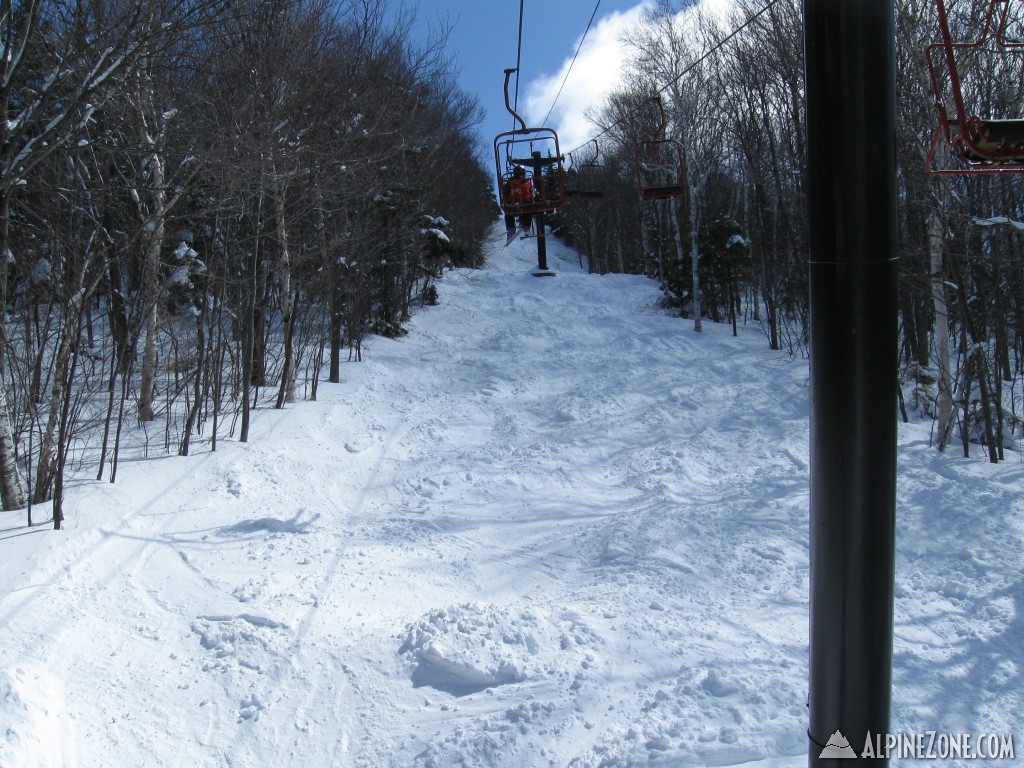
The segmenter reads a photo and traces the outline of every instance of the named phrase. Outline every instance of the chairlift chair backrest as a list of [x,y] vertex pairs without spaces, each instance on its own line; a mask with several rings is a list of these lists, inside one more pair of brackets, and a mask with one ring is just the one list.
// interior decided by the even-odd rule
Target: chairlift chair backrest
[[574,153],[570,153],[571,166],[566,170],[566,196],[573,197],[594,199],[603,197],[607,182],[606,169],[599,161],[600,151],[597,141],[592,139],[594,146],[594,155],[585,161],[578,162]]
[[678,141],[666,139],[639,142],[636,151],[636,170],[637,184],[641,200],[653,200],[680,197],[685,193],[685,177],[684,154],[682,146]]

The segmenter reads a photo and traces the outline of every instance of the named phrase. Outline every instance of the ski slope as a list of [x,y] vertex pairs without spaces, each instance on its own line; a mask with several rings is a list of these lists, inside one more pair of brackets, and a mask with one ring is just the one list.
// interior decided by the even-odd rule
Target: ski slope
[[[368,338],[362,363],[345,365],[342,384],[321,383],[318,401],[257,412],[249,444],[224,439],[213,454],[198,442],[193,456],[125,459],[115,484],[78,479],[67,492],[65,531],[23,528],[24,512],[0,516],[0,766],[6,768],[450,766],[805,766],[807,750],[808,364],[770,351],[760,328],[705,324],[703,333],[657,309],[658,285],[639,276],[586,275],[574,253],[550,241],[547,256],[558,277],[534,278],[535,240],[505,242],[497,227],[486,269],[448,272],[438,285],[441,306],[420,309],[403,339]],[[1000,465],[933,452],[927,421],[900,426],[894,731],[1023,732],[1019,713],[1024,712],[1024,465],[1016,455]]]

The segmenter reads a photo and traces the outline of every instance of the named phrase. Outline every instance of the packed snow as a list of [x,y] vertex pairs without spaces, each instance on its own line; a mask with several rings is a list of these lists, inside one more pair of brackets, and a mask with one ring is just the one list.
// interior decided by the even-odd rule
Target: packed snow
[[[403,766],[745,766],[783,768],[806,765],[808,594],[808,361],[771,351],[759,326],[702,325],[658,310],[658,283],[636,276],[586,274],[576,254],[548,239],[548,260],[557,277],[534,278],[535,240],[505,242],[497,228],[486,268],[448,271],[438,285],[440,306],[420,308],[402,339],[368,338],[361,362],[345,365],[342,384],[320,383],[318,396],[275,411],[264,396],[248,444],[225,438],[214,452],[198,441],[191,457],[157,456],[139,433],[113,484],[90,479],[88,467],[66,492],[64,531],[24,527],[24,511],[0,517],[0,767],[9,768],[162,766],[312,768]],[[1000,465],[931,448],[929,419],[899,427],[898,538],[893,730],[1014,734],[1018,752],[1024,750],[1024,465],[1016,454]]]

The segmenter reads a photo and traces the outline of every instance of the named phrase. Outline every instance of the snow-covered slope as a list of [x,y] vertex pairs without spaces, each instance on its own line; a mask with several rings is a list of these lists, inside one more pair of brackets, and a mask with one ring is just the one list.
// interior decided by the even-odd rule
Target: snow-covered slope
[[[548,244],[556,278],[532,278],[535,241],[516,241],[506,249],[499,231],[487,269],[448,273],[438,286],[442,305],[420,310],[403,339],[370,338],[361,363],[345,366],[341,385],[320,384],[319,401],[258,412],[250,444],[224,440],[215,452],[125,462],[114,485],[81,480],[68,491],[66,531],[23,530],[21,512],[0,519],[0,764],[5,768],[162,766],[335,768],[339,766],[691,766],[749,764],[766,768],[806,765],[807,541],[807,365],[768,350],[761,330],[704,324],[705,333],[656,309],[657,285],[640,277],[586,275],[573,252]],[[901,426],[894,731],[1012,732],[1024,707],[1023,467],[1015,457],[1001,466],[935,454],[928,446],[928,424]]]

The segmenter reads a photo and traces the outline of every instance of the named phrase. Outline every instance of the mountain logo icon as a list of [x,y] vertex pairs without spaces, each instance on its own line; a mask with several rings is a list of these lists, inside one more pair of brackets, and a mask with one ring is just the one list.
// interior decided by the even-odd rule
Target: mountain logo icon
[[841,759],[857,758],[856,753],[842,733],[837,730],[829,739],[827,744],[820,754],[818,758]]

